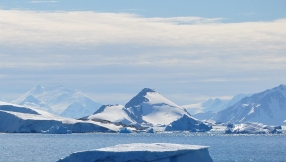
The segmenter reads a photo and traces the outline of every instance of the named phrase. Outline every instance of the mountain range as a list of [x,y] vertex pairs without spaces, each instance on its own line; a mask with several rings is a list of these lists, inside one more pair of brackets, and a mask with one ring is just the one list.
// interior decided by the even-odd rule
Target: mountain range
[[204,101],[200,103],[194,104],[185,105],[181,106],[183,107],[193,116],[198,119],[202,120],[206,120],[211,119],[214,115],[215,117],[216,113],[229,107],[233,105],[237,102],[241,100],[243,98],[247,96],[250,96],[250,94],[246,95],[247,94],[237,94],[239,95],[235,95],[232,99],[228,100],[230,99],[211,98]]
[[95,112],[102,104],[96,102],[91,99],[81,92],[77,90],[72,90],[60,85],[58,86],[47,87],[47,88],[40,85],[36,85],[30,90],[26,93],[17,99],[11,102],[13,103],[49,112],[63,117],[76,118],[80,118],[91,114]]
[[[208,130],[211,128],[200,120],[213,120],[217,122],[228,123],[234,123],[257,122],[270,125],[281,125],[285,124],[286,116],[286,86],[282,85],[262,92],[249,95],[240,95],[234,96],[231,100],[211,99],[205,101],[199,104],[196,104],[197,108],[193,105],[185,106],[180,106],[169,100],[153,89],[145,88],[136,95],[128,102],[124,105],[102,105],[90,99],[80,91],[68,89],[62,86],[55,86],[46,88],[36,84],[36,86],[13,102],[28,109],[52,113],[63,117],[74,118],[79,118],[84,121],[108,123],[114,123],[118,125],[130,125],[144,127],[163,127],[167,130]],[[191,109],[196,109],[201,113],[197,113],[192,116],[184,107]]]
[[264,124],[273,125],[285,124],[286,116],[286,85],[280,85],[280,86],[258,93],[252,95],[248,97],[243,98],[232,106],[229,107],[217,113],[212,119],[218,122],[229,123],[238,123],[255,122],[259,122]]

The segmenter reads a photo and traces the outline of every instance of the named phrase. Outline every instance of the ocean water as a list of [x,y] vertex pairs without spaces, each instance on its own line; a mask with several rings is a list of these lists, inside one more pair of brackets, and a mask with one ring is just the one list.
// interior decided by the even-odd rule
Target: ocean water
[[100,133],[88,134],[49,135],[47,134],[0,134],[0,162],[53,162],[68,155],[73,152],[95,149],[119,144],[134,143],[168,143],[189,144],[210,146],[209,153],[215,162],[243,162],[245,161],[270,162],[286,161],[286,134],[276,135],[227,135],[219,133],[182,133],[168,133],[148,134],[144,133],[128,134],[104,134]]

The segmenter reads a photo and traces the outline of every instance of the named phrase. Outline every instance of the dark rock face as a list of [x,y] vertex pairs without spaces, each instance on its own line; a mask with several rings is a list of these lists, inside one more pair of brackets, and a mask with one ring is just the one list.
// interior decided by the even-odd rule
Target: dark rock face
[[97,114],[103,112],[107,106],[113,106],[111,105],[102,105],[97,111],[92,114]]
[[194,132],[201,132],[208,131],[213,128],[212,127],[205,124],[186,115],[183,116],[183,117],[173,122],[169,125],[166,127],[165,131],[184,131],[186,130]]

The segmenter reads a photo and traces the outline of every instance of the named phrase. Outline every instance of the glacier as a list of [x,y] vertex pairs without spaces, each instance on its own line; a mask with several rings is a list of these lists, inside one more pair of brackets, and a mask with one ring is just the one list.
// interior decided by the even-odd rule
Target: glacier
[[94,150],[78,152],[72,154],[62,159],[58,160],[58,162],[93,162],[98,161],[121,162],[125,162],[130,161],[143,162],[149,161],[156,162],[184,162],[188,161],[205,162],[213,162],[213,161],[209,154],[207,146],[191,145],[176,144],[164,143],[152,143],[148,144],[144,143],[134,143],[132,144],[123,144]]
[[73,132],[77,133],[96,132],[118,132],[121,127],[110,123],[104,123],[92,121],[85,121],[68,118],[61,117],[47,112],[31,108],[27,108],[23,106],[6,103],[0,102],[0,132],[11,133],[40,133],[49,129],[53,126],[62,126],[66,127]]

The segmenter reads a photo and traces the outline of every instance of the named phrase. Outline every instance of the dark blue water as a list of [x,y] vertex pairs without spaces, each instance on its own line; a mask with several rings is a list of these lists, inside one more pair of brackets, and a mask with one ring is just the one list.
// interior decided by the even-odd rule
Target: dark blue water
[[286,135],[235,135],[213,134],[204,133],[200,134],[190,133],[173,133],[151,134],[145,134],[81,134],[59,135],[33,134],[0,134],[0,161],[3,162],[53,162],[72,153],[77,151],[88,150],[110,146],[118,144],[133,143],[157,143],[159,142],[185,144],[201,145],[210,146],[209,151],[211,156],[215,162],[227,162],[236,161],[240,162],[245,161],[269,162],[286,161]]

